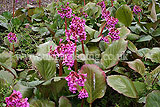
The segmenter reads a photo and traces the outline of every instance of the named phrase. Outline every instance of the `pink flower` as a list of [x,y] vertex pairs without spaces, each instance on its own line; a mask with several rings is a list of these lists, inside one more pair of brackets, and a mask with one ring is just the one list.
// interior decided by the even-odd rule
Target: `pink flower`
[[15,33],[10,32],[8,35],[8,39],[10,43],[17,42],[17,38]]
[[56,11],[58,12],[58,13],[61,17],[62,18],[64,19],[66,17],[67,18],[71,18],[72,17],[71,13],[72,15],[72,9],[67,5],[69,5],[68,1],[67,3],[68,4],[63,7],[62,5],[61,10]]
[[135,5],[133,9],[134,13],[137,14],[143,10],[138,6]]
[[88,93],[87,92],[83,87],[79,93],[78,98],[80,99],[87,98],[88,97]]
[[22,94],[18,91],[13,90],[13,94],[12,92],[11,96],[5,98],[6,101],[5,101],[7,105],[7,107],[16,107],[14,106],[19,107],[29,107],[29,103],[27,102],[28,98],[22,99]]

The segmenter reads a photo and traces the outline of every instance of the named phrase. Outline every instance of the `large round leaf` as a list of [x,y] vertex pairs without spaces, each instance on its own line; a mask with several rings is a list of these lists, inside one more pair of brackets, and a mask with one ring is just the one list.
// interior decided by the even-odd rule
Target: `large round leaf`
[[32,62],[36,67],[43,78],[44,80],[48,80],[55,76],[56,74],[56,64],[53,58],[48,55],[42,54],[44,55],[37,56],[31,55],[30,58]]
[[157,91],[154,91],[149,94],[148,95],[146,101],[145,107],[160,107],[160,91],[156,90]]
[[134,70],[143,76],[145,72],[145,66],[143,62],[139,59],[136,59],[136,60],[129,62],[128,61],[128,66],[132,69]]
[[85,83],[85,87],[83,87],[87,90],[89,97],[87,99],[88,103],[91,103],[98,98],[102,98],[104,96],[106,89],[106,83],[104,70],[103,72],[97,65],[91,64],[85,64],[87,65],[83,65],[80,71],[80,72],[86,74],[87,72],[87,79],[86,77],[87,81]]
[[66,97],[62,96],[61,96],[59,100],[59,107],[72,107],[71,103],[70,102]]
[[115,41],[110,45],[109,46],[105,51],[105,52],[102,53],[101,63],[103,64],[106,69],[110,68],[114,66],[118,63],[119,59],[119,57],[121,57],[126,50],[127,46],[127,41],[123,40],[125,39],[121,39],[116,41]]
[[122,5],[116,12],[116,18],[119,18],[117,19],[127,27],[130,26],[133,19],[132,11],[131,11],[130,7],[126,5]]
[[137,98],[138,97],[137,92],[133,83],[128,77],[120,75],[112,75],[107,77],[107,82],[110,87],[112,87],[112,88],[120,93],[121,93],[126,96],[129,97],[133,98]]

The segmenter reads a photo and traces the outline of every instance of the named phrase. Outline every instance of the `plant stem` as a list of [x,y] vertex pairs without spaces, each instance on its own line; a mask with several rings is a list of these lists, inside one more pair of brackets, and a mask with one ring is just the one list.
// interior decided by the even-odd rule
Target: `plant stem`
[[62,71],[62,60],[60,58],[59,63],[59,76],[62,76],[63,72]]
[[83,39],[81,42],[82,46],[82,51],[84,55],[85,53],[84,44]]
[[89,103],[89,107],[92,107],[92,103]]
[[82,99],[81,106],[82,107],[83,107],[84,103],[84,99]]
[[29,0],[27,0],[27,4],[29,4]]
[[[77,47],[75,49],[74,55],[75,55],[74,59],[75,57],[74,65],[75,71],[76,73],[78,69],[77,64],[77,54],[76,53]],[[78,46],[77,45],[75,41],[75,46]]]
[[[65,17],[65,31],[67,31],[67,21]],[[66,32],[65,35],[66,37]]]
[[14,14],[15,4],[15,0],[13,0],[13,20],[14,18]]
[[113,0],[111,0],[111,4],[113,8]]
[[85,5],[85,0],[84,1],[84,7]]
[[138,13],[139,21],[140,24],[140,13]]
[[100,33],[98,37],[100,37],[101,36],[105,26],[106,26],[107,22],[103,25],[103,26]]
[[39,9],[41,6],[41,0],[39,0]]
[[14,43],[13,44],[13,54],[15,54]]

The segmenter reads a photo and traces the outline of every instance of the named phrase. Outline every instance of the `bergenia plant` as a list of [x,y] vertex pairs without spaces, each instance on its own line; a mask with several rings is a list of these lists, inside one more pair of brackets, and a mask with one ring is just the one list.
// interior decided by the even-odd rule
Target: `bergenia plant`
[[[99,37],[102,36],[102,40],[103,40],[107,43],[109,43],[109,38],[108,40],[109,36],[113,41],[118,40],[120,39],[120,35],[119,37],[120,31],[114,26],[118,23],[118,19],[111,16],[109,11],[106,10],[106,7],[104,1],[97,3],[97,5],[100,5],[102,9],[102,14],[101,18],[106,20],[106,22],[103,26],[101,31]],[[105,28],[106,26],[106,28],[109,32],[107,36],[102,35],[103,29]]]
[[88,94],[85,88],[84,89],[84,84],[86,81],[87,74],[83,74],[72,71],[71,71],[69,75],[65,78],[68,82],[69,89],[72,93],[76,93],[76,92],[78,89],[79,88],[78,85],[82,88],[81,89],[79,92],[78,98],[81,99],[89,97],[88,96]]
[[5,98],[6,101],[5,101],[7,105],[5,106],[8,107],[29,107],[28,98],[24,98],[23,100],[22,95],[19,91],[13,90],[13,92],[10,96]]
[[15,33],[10,32],[8,35],[8,38],[9,42],[13,44],[13,55],[15,53],[14,44],[15,43],[17,42],[17,38]]
[[140,21],[140,13],[142,10],[139,6],[135,5],[133,8],[134,13],[137,14],[138,14],[139,18],[139,23]]

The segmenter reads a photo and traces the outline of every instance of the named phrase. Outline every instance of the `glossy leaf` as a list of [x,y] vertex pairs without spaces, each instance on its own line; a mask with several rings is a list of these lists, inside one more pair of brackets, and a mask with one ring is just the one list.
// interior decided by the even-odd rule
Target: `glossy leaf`
[[148,95],[146,99],[146,102],[145,107],[160,107],[160,91],[156,90],[154,91],[153,91],[149,94]]
[[83,65],[80,71],[80,72],[86,74],[87,72],[87,79],[86,77],[87,81],[85,83],[85,87],[83,87],[87,90],[89,97],[87,99],[88,103],[91,103],[98,98],[102,98],[104,96],[106,89],[106,83],[104,70],[103,72],[97,65],[91,64],[85,64],[87,65]]
[[130,30],[126,27],[124,26],[120,28],[117,29],[120,31],[119,37],[120,35],[120,38],[122,38],[126,39],[128,34],[130,34]]
[[104,66],[106,69],[110,68],[114,66],[118,63],[119,59],[119,57],[121,57],[126,50],[127,46],[127,41],[123,40],[125,39],[121,39],[116,41],[115,41],[110,45],[108,47],[102,54],[101,62]]
[[120,75],[112,75],[107,77],[107,81],[108,85],[114,89],[115,90],[124,95],[128,97],[134,98],[138,98],[137,92],[133,83],[128,77]]
[[136,60],[129,62],[128,61],[128,66],[132,69],[137,72],[143,76],[145,72],[145,66],[143,62],[139,59],[136,59]]
[[119,8],[118,9],[116,12],[116,18],[119,18],[117,19],[127,27],[130,26],[133,19],[132,11],[131,11],[130,7],[126,5],[123,5]]

